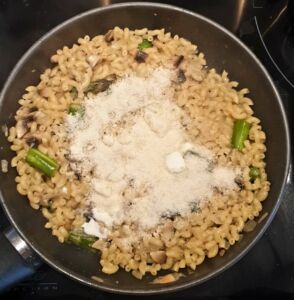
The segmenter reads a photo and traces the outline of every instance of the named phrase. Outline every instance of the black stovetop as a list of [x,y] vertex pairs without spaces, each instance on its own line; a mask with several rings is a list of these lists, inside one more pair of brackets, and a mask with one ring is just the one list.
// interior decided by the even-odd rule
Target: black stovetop
[[[171,0],[163,2],[183,7],[204,15],[222,24],[243,40],[258,56],[271,74],[280,92],[291,124],[294,116],[294,0],[287,0],[185,0]],[[291,184],[292,180],[289,174],[288,185],[280,208],[271,225],[264,235],[249,253],[235,265],[217,277],[199,286],[175,294],[151,297],[153,299],[187,299],[211,296],[221,299],[228,299],[232,296],[238,295],[244,297],[260,295],[275,295],[294,299],[294,201],[294,189]],[[0,76],[0,88],[20,56],[42,35],[59,23],[77,14],[86,10],[123,1],[99,0],[0,0],[0,57],[1,61]],[[34,276],[12,288],[6,295],[7,297],[15,296],[19,299],[42,299],[46,298],[55,299],[66,297],[81,299],[126,299],[130,297],[110,295],[81,285],[54,271],[48,265],[43,265]],[[0,207],[0,230],[9,224]]]

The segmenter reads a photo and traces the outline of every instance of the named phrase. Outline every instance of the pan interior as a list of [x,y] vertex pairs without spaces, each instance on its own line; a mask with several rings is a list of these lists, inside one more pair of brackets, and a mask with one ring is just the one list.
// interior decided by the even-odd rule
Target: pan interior
[[[194,14],[163,5],[145,4],[125,4],[91,11],[76,17],[55,29],[38,42],[26,55],[14,71],[3,92],[0,105],[0,114],[1,124],[6,123],[10,128],[14,123],[13,116],[18,107],[17,100],[22,96],[25,86],[37,84],[40,75],[46,68],[50,67],[49,57],[58,49],[66,45],[71,46],[79,37],[87,35],[92,37],[99,34],[103,34],[115,26],[126,27],[133,29],[147,27],[151,29],[161,28],[184,37],[197,45],[201,52],[205,54],[209,67],[215,67],[218,71],[227,70],[231,79],[240,82],[240,88],[247,87],[251,90],[250,97],[255,101],[254,110],[256,116],[261,119],[263,128],[267,135],[267,173],[272,184],[270,193],[264,204],[264,211],[271,214],[268,219],[268,224],[276,209],[285,179],[288,167],[288,144],[287,131],[282,107],[271,81],[263,69],[246,49],[229,34],[205,19]],[[45,220],[40,213],[31,209],[26,199],[17,193],[14,181],[16,174],[15,170],[10,169],[8,175],[0,174],[0,187],[5,208],[14,224],[35,250],[52,265],[80,281],[108,290],[118,292],[139,293],[143,292],[148,293],[161,292],[179,288],[202,282],[235,261],[253,243],[266,227],[266,222],[259,224],[254,232],[247,233],[242,240],[230,249],[225,256],[209,260],[198,267],[196,272],[181,278],[177,282],[164,286],[158,286],[150,284],[152,278],[147,276],[141,281],[136,279],[127,272],[121,271],[114,275],[109,276],[102,273],[97,255],[70,245],[60,243],[44,228]],[[1,157],[10,160],[14,154],[9,150],[9,144],[1,134],[0,143],[3,147],[1,151]],[[96,276],[102,279],[101,283],[90,278]]]

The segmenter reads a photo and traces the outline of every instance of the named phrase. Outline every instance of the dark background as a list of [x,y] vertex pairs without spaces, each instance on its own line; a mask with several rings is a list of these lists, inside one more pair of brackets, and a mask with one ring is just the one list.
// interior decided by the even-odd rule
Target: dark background
[[[291,178],[289,175],[289,184],[286,190],[282,204],[273,222],[270,227],[261,239],[249,253],[234,266],[219,276],[197,287],[175,294],[149,297],[155,299],[181,299],[204,298],[208,297],[220,299],[229,299],[234,296],[238,296],[247,299],[248,297],[290,299],[294,299],[294,219],[293,190],[290,185]],[[273,1],[259,0],[176,0],[174,1],[158,1],[183,7],[204,15],[220,23],[238,36],[257,54],[271,74],[280,92],[288,114],[289,120],[292,120],[294,95],[293,88],[293,76],[294,56],[292,23],[292,17],[289,3],[294,1],[277,0]],[[25,51],[39,38],[49,30],[63,21],[77,14],[93,8],[123,1],[100,0],[0,0],[0,89],[13,67]],[[20,299],[57,299],[67,297],[78,299],[128,299],[129,297],[112,295],[88,288],[74,282],[44,264],[34,276],[12,288],[2,298],[9,298],[14,296]],[[0,230],[8,226],[8,222],[0,208]]]

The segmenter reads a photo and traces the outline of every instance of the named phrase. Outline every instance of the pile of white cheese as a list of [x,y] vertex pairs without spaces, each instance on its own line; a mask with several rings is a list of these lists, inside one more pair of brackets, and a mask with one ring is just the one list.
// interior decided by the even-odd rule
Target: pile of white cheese
[[223,189],[235,189],[236,185],[234,181],[238,171],[231,168],[223,167],[211,164],[214,158],[213,154],[203,146],[191,143],[180,121],[183,116],[183,112],[172,100],[173,95],[171,85],[174,74],[170,69],[157,68],[145,78],[129,75],[114,82],[107,91],[85,99],[85,112],[83,116],[78,114],[68,116],[66,121],[70,143],[69,156],[71,161],[75,161],[72,168],[90,181],[90,191],[86,201],[91,210],[92,219],[82,225],[85,233],[106,239],[114,225],[129,224],[136,224],[140,230],[147,230],[161,223],[164,217],[176,214],[184,216],[190,213],[195,205],[199,206],[212,196],[214,188]]

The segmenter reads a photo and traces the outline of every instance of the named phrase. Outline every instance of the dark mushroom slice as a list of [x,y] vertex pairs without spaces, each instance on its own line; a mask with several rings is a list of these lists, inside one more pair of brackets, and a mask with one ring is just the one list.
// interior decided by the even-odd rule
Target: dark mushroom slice
[[173,221],[177,218],[176,217],[180,216],[180,215],[179,213],[169,212],[168,213],[162,214],[161,217],[165,219],[167,219]]
[[88,222],[93,218],[93,214],[91,210],[90,211],[90,207],[83,215],[85,217],[86,221],[87,222]]
[[50,178],[43,174],[42,173],[41,177],[44,182],[48,182]]
[[184,56],[183,55],[179,55],[181,56],[178,56],[174,64],[174,67],[178,68],[183,61],[184,60]]
[[32,107],[28,109],[30,110],[28,110],[30,114],[31,113],[38,111],[38,108],[35,106]]
[[235,179],[235,182],[238,186],[240,189],[241,190],[243,190],[245,187],[244,180],[243,182],[242,178],[238,177]]
[[16,134],[17,138],[21,138],[25,136],[25,134],[29,132],[28,124],[34,121],[35,121],[35,117],[33,113],[31,113],[26,116],[18,120],[15,127],[16,129]]
[[186,81],[186,77],[184,71],[181,69],[179,69],[177,73],[177,83],[184,83]]
[[36,120],[35,116],[31,114],[23,118],[23,122],[24,126],[28,127],[27,126],[28,124]]
[[145,63],[146,60],[148,56],[148,54],[142,51],[137,51],[135,57],[135,61],[138,63]]
[[201,211],[200,210],[199,203],[197,202],[193,202],[190,204],[191,212],[194,213]]
[[27,145],[32,148],[36,148],[40,145],[41,141],[41,140],[36,137],[32,136],[28,137],[27,136],[26,141]]
[[98,93],[106,91],[114,81],[112,80],[105,79],[101,79],[101,80],[94,81],[89,84],[89,85],[84,91],[86,94],[90,92],[94,94],[98,94]]
[[104,36],[104,40],[108,43],[112,42],[114,39],[114,35],[113,30],[109,30]]
[[81,181],[82,177],[82,176],[79,172],[75,172],[74,174],[77,180],[80,181]]

